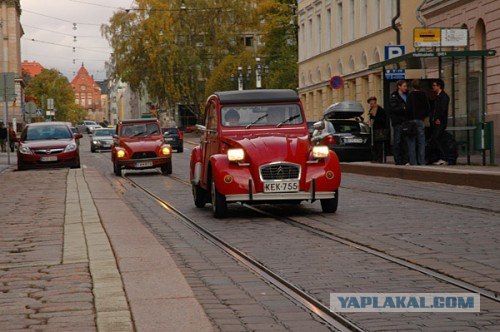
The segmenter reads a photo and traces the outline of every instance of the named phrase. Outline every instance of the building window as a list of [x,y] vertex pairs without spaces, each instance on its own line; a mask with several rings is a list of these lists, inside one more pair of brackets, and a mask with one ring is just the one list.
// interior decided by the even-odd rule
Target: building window
[[341,45],[343,42],[343,8],[342,3],[341,1],[336,4],[336,39],[337,45]]
[[85,91],[86,90],[86,86],[85,85],[81,85],[81,91]]
[[373,3],[374,7],[372,12],[373,14],[372,19],[373,17],[373,29],[374,31],[378,31],[380,28],[380,13],[381,7],[380,9],[381,0],[374,0]]
[[326,28],[325,34],[326,44],[326,48],[327,50],[331,49],[332,44],[331,41],[331,10],[329,7],[326,12]]
[[[479,19],[476,25],[475,30],[475,49],[478,50],[485,50],[487,49],[486,30],[485,24],[483,20],[484,19]],[[467,26],[465,26],[465,29],[467,29]]]
[[349,3],[349,20],[348,24],[349,28],[349,41],[350,41],[354,40],[355,36],[355,24],[354,26],[355,18],[355,5],[354,0],[350,0]]
[[318,14],[317,17],[316,21],[317,21],[316,25],[317,29],[316,33],[317,35],[317,52],[318,54],[321,53],[322,49],[322,27],[321,14]]
[[308,57],[311,57],[312,51],[313,32],[313,21],[311,17],[308,22],[308,42],[307,53]]
[[300,46],[301,54],[301,59],[303,59],[304,58],[306,54],[305,50],[306,46],[307,48],[305,40],[306,33],[305,28],[305,24],[301,24],[300,32],[301,36],[301,48]]
[[253,45],[253,38],[254,40],[253,36],[247,36],[244,38],[245,46],[248,47],[252,47]]
[[359,18],[360,26],[360,35],[363,36],[367,34],[367,23],[368,17],[367,19],[368,7],[368,0],[360,0],[360,20]]

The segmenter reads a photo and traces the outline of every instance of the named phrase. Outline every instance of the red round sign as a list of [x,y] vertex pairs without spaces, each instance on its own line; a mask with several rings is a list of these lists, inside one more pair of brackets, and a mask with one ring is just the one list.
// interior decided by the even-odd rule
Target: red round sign
[[334,75],[330,80],[330,87],[333,89],[339,89],[343,87],[344,85],[344,80],[341,76],[337,75]]

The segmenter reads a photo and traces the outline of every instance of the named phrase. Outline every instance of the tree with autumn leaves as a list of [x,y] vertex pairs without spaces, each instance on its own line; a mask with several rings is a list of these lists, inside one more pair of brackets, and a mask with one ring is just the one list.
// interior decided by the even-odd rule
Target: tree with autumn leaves
[[41,73],[35,77],[30,79],[25,89],[25,95],[36,101],[40,108],[50,98],[54,99],[54,106],[56,110],[56,115],[55,120],[59,121],[70,122],[76,124],[84,120],[86,114],[82,107],[75,103],[75,94],[67,78],[62,73],[55,69],[43,69]]
[[[110,75],[128,83],[133,90],[138,92],[146,90],[151,98],[158,101],[166,108],[178,103],[186,103],[201,106],[207,96],[214,91],[234,89],[235,83],[230,81],[231,73],[235,73],[239,65],[255,65],[255,57],[259,56],[271,66],[267,87],[296,88],[296,48],[293,25],[289,24],[294,15],[291,0],[175,0],[167,2],[160,0],[136,0],[133,8],[116,12],[108,24],[102,27],[103,34],[108,40],[114,52],[109,64]],[[248,53],[242,40],[244,35],[263,35],[265,46],[259,48],[258,54]]]

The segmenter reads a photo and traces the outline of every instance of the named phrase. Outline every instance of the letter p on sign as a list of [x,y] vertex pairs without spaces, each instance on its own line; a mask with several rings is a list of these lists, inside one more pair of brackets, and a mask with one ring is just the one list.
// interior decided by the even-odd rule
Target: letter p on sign
[[387,60],[404,55],[405,53],[405,46],[403,45],[386,45],[385,48],[385,60]]

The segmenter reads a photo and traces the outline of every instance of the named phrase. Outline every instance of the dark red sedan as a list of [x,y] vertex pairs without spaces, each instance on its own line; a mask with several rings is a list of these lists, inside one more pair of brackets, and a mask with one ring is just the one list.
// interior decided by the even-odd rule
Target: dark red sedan
[[67,124],[62,122],[46,122],[44,123],[38,123],[28,124],[24,129],[19,140],[19,145],[17,153],[18,161],[18,170],[23,170],[31,168],[42,168],[63,167],[80,168],[79,147],[77,141],[83,136],[80,134],[73,134]]

